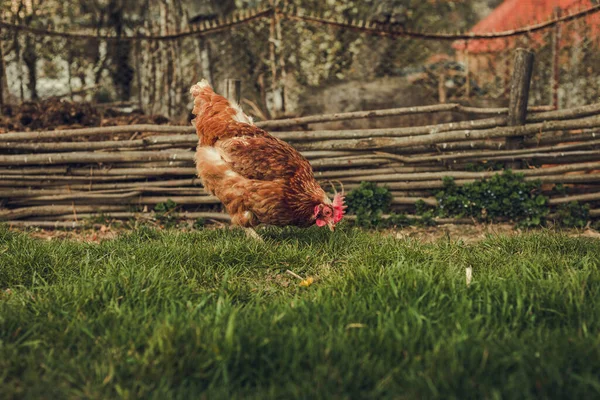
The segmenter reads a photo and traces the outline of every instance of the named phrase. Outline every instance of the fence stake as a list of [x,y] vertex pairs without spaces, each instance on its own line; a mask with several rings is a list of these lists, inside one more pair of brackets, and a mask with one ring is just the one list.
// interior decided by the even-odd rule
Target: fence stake
[[466,64],[466,72],[465,70],[466,79],[465,96],[467,100],[470,99],[471,86],[470,81],[470,62],[469,43],[467,40],[466,42],[465,57],[466,61],[465,66]]
[[[526,121],[529,92],[533,68],[534,56],[533,52],[519,47],[516,51],[511,82],[508,115],[508,126],[513,126],[524,125]],[[509,150],[519,149],[523,147],[524,136],[518,136],[516,137],[510,137],[506,139],[506,149]],[[506,163],[505,168],[509,169],[520,169],[521,165],[521,161],[510,161]]]
[[[554,109],[558,109],[558,95],[559,85],[560,55],[561,26],[562,25],[557,24],[554,29],[552,35],[552,71],[553,75],[552,80],[552,87],[551,91],[552,95],[552,104]],[[556,17],[560,18],[561,14],[561,10],[559,6],[555,10]]]
[[[269,62],[271,69],[271,89],[274,100],[277,95],[278,89],[277,63],[276,60],[276,13],[272,13],[270,20],[269,41]],[[273,108],[272,113],[276,118],[279,113],[275,101],[273,101]],[[274,8],[276,7],[275,0],[270,0],[269,2],[271,7]]]
[[447,98],[446,91],[445,82],[446,84],[446,75],[444,70],[442,70],[439,75],[438,87],[438,91],[439,103],[443,104],[446,103]]
[[[1,38],[0,40],[0,106],[4,105],[4,93],[5,87],[4,89],[5,79],[5,68],[4,55],[2,46],[3,44]],[[0,34],[1,36],[2,32],[0,29]]]
[[225,96],[227,99],[235,101],[239,105],[241,101],[241,80],[237,79],[225,79]]

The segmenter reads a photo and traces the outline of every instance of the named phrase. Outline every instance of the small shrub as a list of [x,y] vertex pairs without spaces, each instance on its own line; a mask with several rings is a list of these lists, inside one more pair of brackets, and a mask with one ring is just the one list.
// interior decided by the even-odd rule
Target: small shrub
[[504,169],[504,162],[490,162],[484,161],[482,162],[478,162],[474,163],[470,162],[465,165],[465,171],[474,172],[495,171],[499,171]]
[[179,217],[176,212],[177,204],[169,198],[166,202],[157,204],[154,209],[157,221],[166,228],[171,228],[177,226],[178,221]]
[[193,227],[195,229],[199,229],[197,230],[203,229],[206,225],[206,219],[204,218],[197,218],[194,222]]
[[436,215],[436,207],[432,207],[427,205],[424,201],[420,200],[415,203],[416,213],[421,219],[415,220],[415,225],[420,226],[435,226],[436,223],[434,219]]
[[560,205],[557,211],[557,217],[556,221],[559,226],[567,228],[583,228],[587,225],[589,218],[589,212],[590,208],[588,204],[582,205],[575,201]]
[[111,218],[104,213],[102,211],[101,213],[94,215],[90,217],[85,220],[85,224],[89,227],[93,227],[94,224],[109,225],[111,222]]
[[378,186],[372,182],[362,182],[358,188],[353,190],[347,194],[346,199],[348,207],[348,212],[355,214],[357,218],[356,223],[359,227],[370,228],[380,226],[382,221],[382,214],[389,211],[392,199],[392,195],[388,188]]
[[560,183],[553,185],[552,192],[553,194],[564,195],[566,195],[568,191],[566,187],[561,183]]
[[380,221],[380,226],[386,228],[401,228],[413,225],[413,220],[408,218],[405,214],[391,213],[389,217]]

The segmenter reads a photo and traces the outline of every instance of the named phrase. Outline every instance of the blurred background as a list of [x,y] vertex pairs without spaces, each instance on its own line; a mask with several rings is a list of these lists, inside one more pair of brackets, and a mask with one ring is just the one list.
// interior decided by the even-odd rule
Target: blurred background
[[[532,48],[537,52],[530,99],[532,105],[562,108],[588,104],[600,100],[600,13],[582,11],[598,5],[598,0],[296,0],[287,1],[229,0],[153,0],[135,1],[113,0],[1,0],[0,55],[0,101],[4,114],[24,114],[6,130],[35,129],[35,108],[58,99],[92,103],[93,107],[104,105],[150,116],[160,123],[162,118],[183,123],[189,121],[190,100],[189,85],[205,77],[221,92],[225,78],[242,79],[242,106],[259,120],[314,114],[454,102],[479,106],[503,106],[507,105],[513,52],[516,47]],[[488,34],[520,29],[513,34],[464,40],[458,32]],[[346,123],[376,128],[382,124],[400,125],[396,120],[374,120]],[[81,125],[98,125],[89,112],[71,111],[79,116]],[[404,116],[401,126],[417,123]],[[553,20],[537,30],[527,28]],[[442,114],[437,119],[453,118]]]

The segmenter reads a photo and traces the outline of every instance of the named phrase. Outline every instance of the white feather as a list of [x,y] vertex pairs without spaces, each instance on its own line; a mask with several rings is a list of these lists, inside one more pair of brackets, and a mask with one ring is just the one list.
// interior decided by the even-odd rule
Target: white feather
[[214,165],[218,165],[226,163],[222,158],[220,153],[217,149],[210,147],[201,147],[197,149],[196,160],[199,162],[205,162]]
[[231,106],[236,112],[235,116],[233,118],[235,121],[251,125],[254,125],[252,117],[246,115],[241,108],[240,105],[233,101],[229,100]]

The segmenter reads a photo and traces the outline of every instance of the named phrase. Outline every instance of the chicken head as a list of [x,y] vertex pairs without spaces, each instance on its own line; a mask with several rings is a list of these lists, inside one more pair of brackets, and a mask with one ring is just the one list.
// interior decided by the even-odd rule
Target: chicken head
[[335,228],[336,224],[342,220],[345,211],[344,211],[347,206],[344,203],[344,195],[337,193],[334,197],[334,202],[322,203],[315,206],[314,210],[315,224],[320,227],[328,226],[332,232]]

